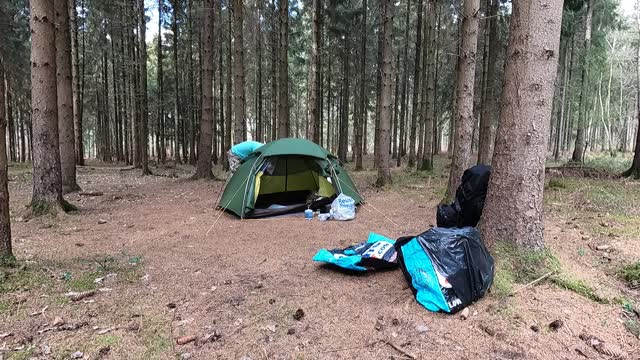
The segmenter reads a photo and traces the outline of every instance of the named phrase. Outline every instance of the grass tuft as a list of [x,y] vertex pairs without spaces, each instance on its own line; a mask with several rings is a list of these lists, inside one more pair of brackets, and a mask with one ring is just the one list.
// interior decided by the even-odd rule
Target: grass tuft
[[636,262],[628,264],[622,267],[622,268],[619,272],[619,276],[631,286],[636,287],[634,286],[640,285],[640,261],[636,261]]
[[551,277],[551,281],[558,286],[566,290],[574,292],[579,295],[596,302],[602,304],[609,304],[610,300],[599,295],[595,291],[592,287],[587,284],[582,280],[572,278],[565,274],[562,275]]
[[560,178],[551,178],[548,182],[546,189],[550,190],[561,189],[566,189],[567,187],[565,181]]
[[536,279],[550,272],[558,272],[560,269],[560,264],[556,257],[547,249],[539,251],[534,251],[518,249],[515,245],[504,242],[499,242],[494,245],[493,252],[496,263],[496,270],[494,278],[493,290],[499,295],[505,296],[513,293],[515,283],[527,283]]

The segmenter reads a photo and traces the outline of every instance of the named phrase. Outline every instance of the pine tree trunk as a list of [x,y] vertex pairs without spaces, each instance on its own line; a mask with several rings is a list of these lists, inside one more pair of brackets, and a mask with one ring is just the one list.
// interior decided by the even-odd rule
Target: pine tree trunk
[[593,0],[588,0],[587,5],[587,12],[585,24],[584,55],[581,79],[580,97],[577,124],[577,132],[574,150],[572,157],[572,161],[583,163],[584,162],[584,158],[586,143],[585,133],[587,125],[586,121],[586,117],[588,109],[586,104],[588,100],[586,94],[589,84],[588,80],[590,64],[590,55],[592,26],[593,8]]
[[84,166],[84,152],[82,128],[82,112],[81,85],[81,75],[79,65],[79,51],[78,36],[77,13],[76,0],[68,0],[68,7],[69,24],[71,33],[71,56],[73,88],[73,112],[75,157],[76,165]]
[[256,41],[257,63],[256,100],[257,104],[256,125],[256,129],[255,140],[262,143],[264,140],[263,105],[263,76],[262,61],[263,52],[262,48],[263,38],[261,19],[263,12],[264,1],[259,1],[258,3],[256,27]]
[[310,53],[309,66],[308,97],[309,95],[308,108],[308,124],[307,139],[317,143],[319,142],[319,136],[320,116],[319,112],[320,92],[319,79],[320,81],[320,70],[319,53],[321,38],[319,23],[320,12],[322,0],[313,0],[312,31],[312,37]]
[[423,10],[423,3],[425,0],[418,0],[416,39],[416,47],[414,63],[414,79],[412,100],[411,119],[411,123],[409,139],[409,153],[407,166],[412,169],[415,165],[416,157],[416,134],[419,120],[417,116],[419,112],[419,104],[421,84],[420,80],[422,76],[421,64],[422,54],[422,30],[423,26],[422,22]]
[[176,163],[180,163],[179,136],[179,126],[182,116],[180,106],[181,103],[180,98],[179,67],[178,58],[178,47],[179,29],[177,25],[177,19],[180,3],[178,0],[172,0],[173,13],[172,16],[173,52],[172,51],[174,70],[174,106],[173,110],[174,114],[173,119],[173,131],[174,137],[173,147],[174,159]]
[[[632,177],[636,179],[640,179],[640,91],[636,91],[636,110],[638,122],[637,131],[635,137],[635,147],[633,160],[630,168],[622,174],[625,177]],[[636,43],[636,84],[640,90],[640,44]],[[640,33],[640,23],[638,26],[638,30]]]
[[425,35],[426,39],[425,44],[425,58],[427,62],[426,71],[426,79],[423,88],[425,92],[425,97],[424,106],[426,111],[423,112],[425,120],[424,123],[425,130],[424,141],[420,170],[433,170],[433,138],[435,122],[435,104],[434,104],[436,88],[435,87],[435,69],[436,65],[435,58],[435,52],[437,45],[435,33],[436,15],[436,2],[433,0],[429,0],[427,24],[428,29]]
[[544,248],[543,200],[546,148],[548,138],[555,78],[558,62],[559,44],[563,6],[562,2],[549,2],[545,0],[514,0],[505,74],[505,87],[501,102],[502,108],[496,141],[491,178],[480,227],[485,242],[491,245],[500,241],[510,242],[521,248],[539,250]]
[[71,40],[69,30],[68,4],[66,0],[55,0],[56,30],[56,41],[57,97],[59,140],[60,152],[61,172],[63,193],[68,193],[79,189],[76,180],[74,132],[73,99],[72,71],[71,60]]
[[159,160],[163,165],[166,161],[165,124],[164,101],[163,62],[162,28],[163,20],[163,0],[158,0],[158,19],[159,17],[158,26],[157,60],[157,81],[159,100],[158,98],[157,118],[159,129],[159,152],[157,156]]
[[497,22],[498,0],[488,0],[489,11],[486,25],[488,29],[487,62],[487,68],[484,94],[485,96],[482,107],[479,132],[479,141],[478,164],[489,164],[491,161],[493,146],[493,119],[495,111],[495,83],[496,73],[497,53],[500,46],[497,29]]
[[278,100],[278,138],[285,138],[290,136],[289,96],[288,91],[289,76],[288,71],[288,43],[289,29],[288,22],[289,0],[279,0],[279,16],[280,20],[278,58],[278,76],[279,80],[278,89],[279,93]]
[[401,98],[400,120],[399,129],[399,151],[397,155],[397,160],[396,165],[400,168],[402,161],[402,157],[406,155],[405,139],[407,103],[407,97],[409,64],[408,59],[409,35],[410,22],[411,4],[412,0],[407,0],[407,6],[405,22],[405,29],[404,38],[405,38],[403,54],[403,72]]
[[31,55],[31,69],[32,129],[32,139],[38,139],[32,146],[33,156],[33,191],[31,204],[34,214],[49,212],[52,205],[59,206],[63,204],[58,131],[57,86],[56,73],[55,18],[54,5],[52,1],[46,0],[30,0]]
[[243,0],[233,0],[233,11],[234,19],[233,23],[234,47],[233,69],[234,77],[234,121],[234,143],[238,144],[243,141],[246,136],[245,101],[245,88],[244,65],[243,30]]
[[478,34],[478,20],[479,0],[464,0],[463,18],[461,30],[461,38],[460,53],[458,59],[458,69],[456,91],[456,102],[454,144],[453,155],[447,190],[444,201],[449,203],[453,197],[460,183],[463,172],[471,165],[472,145],[472,135],[474,124],[474,117],[473,110],[474,100],[475,62]]
[[[227,64],[228,68],[227,77],[227,84],[226,101],[227,107],[225,121],[225,142],[227,147],[227,151],[231,149],[232,139],[232,134],[231,130],[232,124],[232,93],[233,89],[232,68],[232,45],[231,41],[232,27],[232,19],[231,14],[229,11],[227,18],[228,24],[228,32],[229,36],[227,38]],[[228,162],[224,164],[227,170],[229,165]]]
[[363,170],[363,156],[366,139],[364,133],[365,124],[368,120],[366,84],[367,80],[366,62],[367,23],[367,0],[363,0],[362,9],[361,40],[360,67],[359,71],[360,81],[360,95],[358,124],[355,128],[355,133],[356,145],[354,149],[355,159],[356,164],[355,169],[357,171]]
[[13,114],[13,108],[12,93],[10,89],[9,79],[0,78],[0,82],[1,81],[5,82],[6,96],[5,100],[6,106],[6,126],[7,128],[5,132],[8,132],[9,147],[8,151],[9,155],[9,159],[12,163],[16,161],[16,142],[14,121]]
[[382,46],[382,66],[381,70],[382,86],[380,100],[380,120],[379,124],[380,128],[378,132],[379,140],[379,150],[376,155],[378,174],[376,184],[378,186],[384,186],[392,182],[390,171],[389,156],[388,150],[390,145],[390,130],[392,111],[392,97],[394,74],[393,63],[393,5],[390,0],[382,0],[382,5],[383,9],[382,16],[382,33],[383,37]]
[[[193,50],[194,43],[193,36],[194,19],[193,14],[193,4],[194,0],[188,0],[187,20],[188,28],[188,44],[187,48],[188,68],[188,75],[189,89],[187,105],[188,103],[188,118],[184,119],[181,132],[183,161],[190,164],[195,165],[196,163],[195,141],[193,141],[195,133],[195,127],[192,125],[195,124],[195,101],[196,97],[195,92],[195,79],[194,75],[195,71],[194,67]],[[190,141],[187,143],[187,136],[189,136]]]
[[213,178],[211,157],[212,147],[212,129],[214,120],[213,99],[214,56],[213,53],[214,42],[213,25],[213,9],[215,5],[215,0],[206,0],[205,9],[212,9],[204,14],[202,33],[202,70],[203,74],[202,85],[202,117],[200,123],[200,128],[198,142],[198,152],[196,168],[196,172],[192,178],[195,179],[209,179]]
[[149,136],[148,127],[148,107],[147,84],[147,67],[146,40],[145,36],[146,30],[146,18],[144,12],[144,0],[138,0],[138,7],[139,15],[138,19],[139,23],[139,49],[140,53],[139,57],[140,63],[140,90],[141,96],[140,100],[141,122],[140,141],[142,174],[147,175],[151,174],[148,165],[148,140]]
[[[6,141],[0,141],[0,265],[3,265],[4,262],[13,258],[11,233],[9,200],[8,181],[8,166],[6,146]],[[5,102],[5,80],[6,76],[4,68],[3,57],[0,55],[0,139],[4,140],[6,135],[6,123]]]
[[349,77],[349,54],[350,50],[348,42],[347,36],[344,36],[343,45],[343,57],[342,62],[343,68],[342,72],[343,76],[342,83],[342,93],[340,117],[338,132],[338,157],[343,163],[347,163],[348,138],[349,140],[348,131],[348,122],[350,90]]

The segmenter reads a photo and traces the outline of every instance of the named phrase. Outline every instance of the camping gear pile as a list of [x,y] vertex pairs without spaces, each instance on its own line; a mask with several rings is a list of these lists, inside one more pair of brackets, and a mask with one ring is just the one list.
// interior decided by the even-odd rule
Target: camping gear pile
[[319,262],[331,264],[346,270],[358,271],[362,272],[372,270],[377,270],[393,268],[397,267],[397,253],[394,246],[395,241],[378,234],[371,232],[367,241],[341,249],[334,249],[332,250],[322,249],[314,256],[313,260]]
[[344,269],[359,271],[386,269],[400,267],[418,303],[430,311],[437,312],[456,313],[482,297],[492,285],[494,274],[494,260],[482,241],[479,231],[475,228],[482,214],[490,173],[490,167],[479,165],[465,171],[461,184],[456,193],[456,199],[453,204],[439,206],[437,212],[438,226],[416,236],[402,237],[395,242],[372,232],[368,241],[342,249],[327,250],[322,248],[312,260],[326,263]]
[[[475,228],[482,214],[491,170],[489,166],[477,165],[465,171],[453,203],[437,206],[437,227],[416,236],[403,237],[395,241],[371,232],[367,241],[341,249],[322,249],[314,256],[313,261],[325,263],[343,270],[361,272],[396,268],[400,267],[418,302],[428,310],[455,313],[483,296],[493,283],[494,261],[483,243],[479,232]],[[352,180],[337,158],[315,143],[301,139],[286,138],[259,147],[244,155],[226,186],[219,202],[219,207],[242,218],[258,218],[303,212],[309,221],[317,210],[319,219],[351,220],[355,218],[356,206],[363,201]]]

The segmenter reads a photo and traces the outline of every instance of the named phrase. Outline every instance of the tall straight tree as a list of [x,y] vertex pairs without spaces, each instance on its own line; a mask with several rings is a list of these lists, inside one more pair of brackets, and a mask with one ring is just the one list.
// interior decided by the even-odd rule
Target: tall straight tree
[[74,129],[75,160],[77,165],[84,166],[84,149],[82,129],[83,107],[81,82],[83,75],[80,69],[80,62],[78,36],[77,11],[76,0],[68,0],[69,25],[71,34],[71,56],[72,68],[73,90],[73,107]]
[[[636,111],[638,122],[635,146],[634,155],[630,168],[622,174],[625,177],[632,177],[636,179],[640,179],[640,89],[639,91],[636,92]],[[640,88],[640,43],[636,43],[636,83],[639,90]],[[640,34],[640,18],[636,19],[637,23],[637,29]],[[626,142],[626,133],[623,141]]]
[[149,157],[148,150],[148,106],[147,83],[147,63],[146,40],[146,20],[144,4],[144,0],[138,0],[139,41],[139,56],[140,100],[139,98],[140,105],[141,119],[140,140],[141,160],[142,174],[147,175],[151,174],[148,164]]
[[213,178],[212,167],[212,141],[214,116],[213,101],[214,53],[213,52],[214,43],[213,24],[213,11],[215,4],[215,0],[206,0],[205,5],[205,9],[211,9],[204,13],[202,35],[202,73],[203,77],[202,82],[202,93],[201,97],[202,105],[202,117],[200,123],[200,129],[198,143],[198,153],[195,173],[192,179],[209,179]]
[[425,84],[423,84],[424,94],[423,110],[424,122],[424,142],[420,170],[433,170],[433,141],[435,118],[435,102],[434,104],[436,90],[435,83],[436,55],[437,42],[435,32],[437,4],[435,0],[429,0],[428,5],[428,11],[426,27],[425,42],[426,63],[425,72]]
[[234,111],[234,143],[239,143],[246,139],[245,99],[245,83],[243,29],[244,16],[243,15],[243,0],[233,0],[234,29],[233,33],[234,39],[234,58],[233,66],[234,80],[233,84],[234,88],[234,101],[233,105]]
[[307,138],[315,143],[319,143],[319,139],[320,115],[319,111],[320,97],[320,87],[319,85],[321,65],[319,61],[319,50],[321,38],[319,23],[320,12],[322,0],[313,0],[312,9],[313,13],[312,18],[312,37],[309,62],[308,96],[309,100],[307,105],[308,109],[308,117]]
[[9,261],[13,258],[11,233],[8,183],[8,165],[6,143],[6,128],[7,122],[5,110],[6,103],[5,96],[5,77],[6,77],[2,55],[0,55],[0,139],[3,141],[0,141],[0,267],[4,262]]
[[367,0],[363,0],[362,9],[361,40],[360,67],[360,106],[358,123],[354,132],[356,139],[356,146],[353,150],[355,155],[356,165],[355,170],[363,170],[363,155],[366,139],[364,135],[364,130],[365,124],[368,120],[366,85],[367,74],[366,65],[367,20]]
[[474,123],[473,107],[474,103],[474,90],[478,27],[479,0],[464,0],[464,6],[461,30],[460,51],[458,58],[456,94],[456,100],[454,136],[454,148],[447,190],[444,201],[449,202],[454,195],[456,190],[460,183],[463,172],[470,166],[472,151],[472,135]]
[[178,49],[179,29],[177,23],[177,19],[179,10],[180,2],[179,0],[173,0],[172,6],[173,8],[172,20],[173,50],[174,80],[173,78],[174,86],[174,113],[173,118],[174,122],[173,126],[174,132],[174,159],[176,163],[180,163],[179,138],[178,133],[181,115],[180,112],[180,92],[178,54]]
[[31,0],[30,5],[31,53],[31,83],[32,137],[35,141],[32,144],[33,170],[33,191],[31,203],[32,211],[36,215],[50,211],[55,208],[63,205],[58,128],[55,32],[55,14],[53,1],[47,0]]
[[486,34],[485,39],[486,54],[487,58],[486,64],[487,68],[484,74],[484,87],[483,91],[484,99],[482,103],[482,108],[479,131],[479,139],[478,164],[489,164],[491,160],[493,140],[493,118],[495,110],[495,81],[496,73],[497,53],[500,45],[499,42],[497,28],[497,20],[498,0],[487,0],[488,14],[486,19],[485,30]]
[[289,4],[288,0],[279,0],[279,36],[278,59],[278,138],[285,138],[290,136],[289,95],[288,88],[289,79],[288,66],[288,44],[289,28],[288,24],[289,10]]
[[157,77],[158,95],[157,118],[159,129],[159,152],[157,156],[160,162],[164,164],[166,161],[165,126],[164,99],[164,84],[163,79],[164,75],[163,70],[163,56],[162,33],[164,0],[158,0],[158,26],[157,59]]
[[549,135],[549,126],[552,113],[553,96],[558,60],[563,3],[543,0],[514,0],[511,21],[509,46],[507,52],[504,89],[501,103],[502,109],[496,139],[492,172],[480,227],[484,239],[490,244],[500,241],[510,242],[525,249],[541,250],[544,246],[543,201],[546,149]]
[[71,43],[67,0],[55,0],[56,37],[57,101],[60,156],[62,185],[64,194],[80,189],[76,181],[76,164],[75,155],[74,132],[73,93],[71,57]]
[[591,40],[592,34],[593,6],[593,0],[586,0],[587,11],[585,25],[584,50],[584,55],[583,64],[581,72],[581,80],[580,95],[577,124],[577,130],[574,151],[572,157],[572,161],[579,162],[583,162],[586,149],[586,136],[588,105],[588,95],[590,59]]
[[411,121],[409,139],[409,146],[408,167],[414,167],[416,159],[416,137],[418,120],[417,116],[419,112],[418,107],[419,103],[421,83],[420,79],[422,74],[421,68],[422,52],[422,30],[423,26],[422,22],[423,6],[424,0],[417,0],[418,4],[417,17],[418,15],[417,24],[417,29],[414,64],[413,90],[412,101]]
[[380,128],[378,132],[380,150],[376,155],[378,174],[376,184],[378,186],[385,186],[391,182],[389,151],[390,141],[390,131],[392,112],[393,108],[392,99],[394,77],[393,60],[393,6],[391,0],[382,0],[382,34],[383,38],[382,45],[382,66],[381,70],[382,82],[382,87],[380,97],[380,120],[379,124]]
[[408,72],[409,68],[408,63],[409,34],[410,22],[411,6],[412,0],[407,0],[407,6],[405,22],[404,44],[403,57],[403,74],[402,87],[400,103],[401,108],[400,111],[399,138],[399,151],[397,155],[397,167],[401,166],[402,158],[405,154],[406,149],[405,138],[406,124],[405,126],[406,118],[407,99],[408,79]]

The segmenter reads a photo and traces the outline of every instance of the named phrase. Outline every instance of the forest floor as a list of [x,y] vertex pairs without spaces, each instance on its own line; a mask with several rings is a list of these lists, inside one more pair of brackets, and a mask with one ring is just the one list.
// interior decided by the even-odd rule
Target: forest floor
[[[317,249],[342,247],[365,240],[371,230],[391,238],[422,233],[435,223],[435,207],[445,192],[444,158],[437,159],[437,173],[394,170],[395,184],[382,192],[374,188],[375,172],[351,173],[367,201],[351,223],[285,218],[242,221],[213,207],[224,182],[187,180],[192,168],[152,168],[156,176],[141,177],[138,172],[97,164],[79,168],[79,182],[84,191],[100,191],[102,196],[67,195],[67,199],[79,208],[78,213],[24,220],[21,214],[31,195],[31,169],[18,164],[10,167],[10,185],[15,251],[18,261],[16,268],[0,270],[0,359],[176,359],[405,359],[411,356],[420,359],[611,359],[616,357],[640,360],[640,321],[632,309],[640,303],[638,284],[622,281],[620,271],[640,255],[640,182],[615,179],[556,177],[547,182],[545,239],[550,252],[559,260],[563,282],[547,280],[517,292],[514,297],[495,290],[470,307],[470,317],[431,313],[416,303],[400,270],[354,276],[336,272],[311,261]],[[73,302],[65,293],[96,290],[95,295]],[[197,336],[199,340],[178,346],[185,336]],[[557,319],[563,323],[555,330],[548,326]],[[293,318],[299,308],[305,312],[303,318]],[[583,335],[598,337],[603,344]]]

